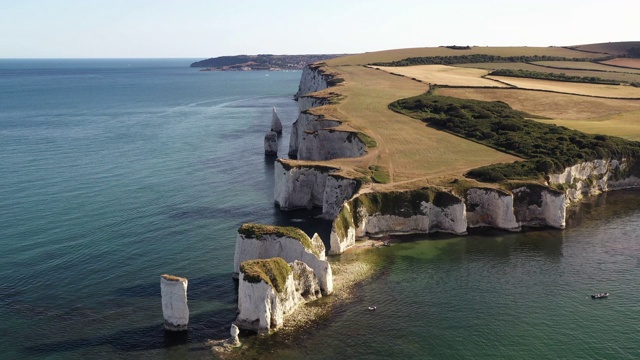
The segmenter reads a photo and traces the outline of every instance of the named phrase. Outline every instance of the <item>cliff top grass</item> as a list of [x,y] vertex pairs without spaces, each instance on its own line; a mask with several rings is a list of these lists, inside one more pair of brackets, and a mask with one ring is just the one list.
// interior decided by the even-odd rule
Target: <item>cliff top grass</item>
[[[440,185],[453,188],[451,179],[463,179],[463,175],[471,170],[497,164],[507,164],[523,159],[515,152],[505,153],[503,148],[486,146],[477,139],[465,138],[391,111],[387,105],[397,100],[420,95],[430,90],[430,84],[451,84],[447,87],[438,87],[437,94],[484,100],[500,100],[510,104],[514,110],[525,112],[536,121],[547,124],[560,120],[568,128],[586,129],[608,135],[630,134],[627,138],[640,138],[640,126],[634,124],[634,111],[640,111],[640,102],[636,100],[621,100],[613,98],[640,95],[640,89],[629,86],[599,85],[502,76],[492,78],[484,76],[488,69],[507,67],[520,62],[520,67],[546,67],[530,64],[521,65],[523,61],[561,61],[570,68],[570,63],[595,64],[590,72],[616,66],[594,63],[599,60],[609,63],[616,53],[592,52],[560,47],[472,47],[453,48],[448,47],[404,49],[381,51],[335,58],[315,65],[341,79],[340,85],[323,91],[340,95],[335,103],[312,110],[314,114],[341,121],[340,129],[359,132],[371,137],[378,145],[361,158],[341,159],[315,163],[336,167],[347,177],[368,177],[374,190],[413,189],[426,185]],[[428,73],[402,73],[410,68],[397,67],[379,70],[364,65],[397,61],[412,58],[429,58],[423,63],[443,64],[443,57],[457,66],[464,65],[467,69],[440,65],[427,67]],[[495,65],[476,70],[466,64],[473,61],[486,65],[486,61],[495,61]],[[600,122],[578,123],[571,120],[586,121],[596,117]],[[623,71],[607,77],[624,76],[624,68],[617,68]],[[515,88],[517,86],[529,87],[533,90]],[[561,73],[550,69],[547,73]],[[519,161],[517,167],[527,163]],[[566,162],[562,160],[552,166]],[[512,85],[519,81],[524,83]]]
[[250,223],[246,223],[240,226],[238,233],[243,235],[247,238],[259,240],[263,240],[264,237],[271,235],[279,237],[287,237],[299,241],[303,246],[306,249],[318,256],[317,250],[313,245],[310,238],[301,229],[294,227],[286,227],[270,225],[256,224]]
[[420,96],[399,100],[390,105],[391,109],[423,121],[434,127],[529,160],[505,164],[491,165],[471,170],[468,175],[481,181],[495,182],[511,179],[539,179],[548,174],[562,172],[565,168],[584,161],[611,158],[629,158],[638,159],[640,155],[640,143],[606,135],[591,135],[551,124],[545,124],[525,118],[531,115],[513,109],[503,102],[491,102],[453,98],[429,93]]
[[161,277],[162,278],[167,281],[178,282],[185,282],[188,280],[185,278],[167,274],[162,274]]
[[244,276],[244,281],[251,283],[258,283],[262,281],[269,285],[276,290],[276,292],[281,293],[284,291],[286,282],[289,275],[292,271],[289,265],[281,258],[272,258],[270,259],[264,259],[250,260],[243,262],[240,266],[240,271]]

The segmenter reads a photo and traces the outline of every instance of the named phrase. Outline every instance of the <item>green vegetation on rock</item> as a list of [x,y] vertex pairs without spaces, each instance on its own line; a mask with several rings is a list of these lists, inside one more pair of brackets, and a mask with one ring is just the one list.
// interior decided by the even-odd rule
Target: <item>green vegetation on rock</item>
[[587,134],[560,126],[533,121],[525,118],[534,116],[513,109],[503,102],[491,102],[461,99],[428,94],[396,101],[389,106],[392,110],[421,120],[434,127],[505,152],[519,156],[528,160],[506,164],[498,164],[481,167],[468,172],[466,176],[487,182],[498,182],[510,179],[538,179],[547,174],[561,172],[567,167],[586,161],[614,158],[640,159],[640,142],[627,140],[611,136]]
[[247,238],[259,240],[263,240],[264,236],[273,235],[279,237],[288,237],[299,241],[304,247],[306,249],[319,256],[309,237],[300,229],[295,227],[286,227],[249,223],[245,223],[240,226],[238,233],[245,236]]
[[276,257],[278,258],[265,259],[249,260],[242,263],[240,267],[240,271],[244,276],[244,281],[251,283],[258,283],[263,281],[275,289],[278,293],[282,293],[284,290],[287,278],[292,271],[289,265],[282,258]]

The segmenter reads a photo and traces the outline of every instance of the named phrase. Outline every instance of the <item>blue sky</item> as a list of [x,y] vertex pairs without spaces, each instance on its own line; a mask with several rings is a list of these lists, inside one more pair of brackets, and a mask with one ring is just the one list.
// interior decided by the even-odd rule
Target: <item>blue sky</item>
[[436,1],[424,0],[364,1],[334,0],[315,1],[191,0],[19,0],[0,0],[0,58],[53,58],[170,57],[203,58],[226,55],[268,53],[281,54],[328,53],[351,53],[398,48],[449,45],[533,46],[566,45],[614,41],[640,41],[640,0],[581,1],[563,0],[548,1],[460,0]]

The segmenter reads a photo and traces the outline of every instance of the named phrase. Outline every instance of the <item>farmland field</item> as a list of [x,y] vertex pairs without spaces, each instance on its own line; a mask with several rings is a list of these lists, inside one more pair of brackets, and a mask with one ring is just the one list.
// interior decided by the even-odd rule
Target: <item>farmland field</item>
[[413,48],[390,50],[358,54],[327,60],[326,63],[330,66],[353,65],[360,65],[369,64],[375,62],[385,62],[396,61],[411,57],[444,56],[457,56],[473,54],[487,54],[507,57],[508,56],[527,56],[542,55],[572,58],[597,58],[602,56],[602,54],[587,53],[559,47],[473,47],[468,50],[454,50],[444,47],[439,47],[435,48]]
[[490,148],[438,130],[428,127],[422,122],[394,112],[388,109],[388,104],[398,99],[422,94],[428,90],[428,86],[405,77],[395,76],[383,71],[359,66],[345,66],[336,68],[345,79],[344,85],[331,89],[345,95],[344,99],[337,105],[326,106],[319,109],[323,114],[348,120],[342,127],[358,129],[365,132],[377,141],[378,146],[363,158],[331,160],[330,164],[349,169],[364,169],[373,164],[382,166],[389,170],[391,182],[401,182],[429,178],[448,176],[458,176],[472,168],[499,162],[511,162],[519,158],[499,152]]
[[[570,76],[589,77],[596,77],[604,79],[625,82],[640,82],[640,69],[635,73],[630,73],[624,72],[624,69],[586,62],[545,62],[547,63],[578,64],[590,64],[611,69],[617,69],[617,72],[612,72],[594,71],[575,69],[561,69],[553,68],[526,63],[476,63],[456,65],[458,67],[483,69],[492,70],[502,69],[517,70],[527,70],[548,73],[558,74],[563,73]],[[388,70],[397,73],[397,70]],[[633,69],[628,69],[633,72]]]
[[399,74],[411,78],[415,78],[429,84],[433,84],[454,86],[509,87],[496,81],[481,78],[489,73],[487,70],[439,65],[419,65],[417,66],[395,67],[373,67],[387,72]]
[[[604,61],[602,63],[606,64],[625,67],[637,69],[640,69],[640,59],[636,58],[618,58],[620,59],[615,59]],[[621,70],[627,71],[627,69],[625,69],[621,68]]]
[[545,80],[525,78],[508,77],[502,76],[489,76],[486,78],[496,80],[524,89],[530,89],[550,91],[562,93],[574,94],[612,98],[621,98],[640,99],[640,88],[630,86],[618,85],[609,85],[597,84],[579,83]]
[[628,100],[608,99],[516,89],[484,89],[462,88],[442,88],[437,90],[437,94],[461,98],[488,101],[502,101],[509,104],[512,108],[548,118],[548,120],[538,119],[534,120],[563,126],[588,133],[613,135],[618,136],[631,140],[640,140],[640,102],[635,100]]
[[[640,69],[628,69],[612,66],[606,65],[602,63],[586,62],[557,61],[556,61],[542,61],[538,62],[534,62],[533,64],[553,67],[560,68],[568,68],[581,70],[594,70],[599,71],[620,72],[640,74]],[[634,60],[632,59],[615,59],[618,60]]]
[[[363,66],[374,62],[386,62],[400,60],[410,57],[453,56],[484,54],[495,56],[552,56],[572,58],[596,58],[604,55],[561,48],[479,48],[456,50],[441,47],[392,50],[347,56],[325,61],[324,70],[343,79],[337,85],[315,94],[319,96],[337,95],[336,101],[329,105],[309,110],[314,114],[342,121],[339,129],[359,131],[375,139],[376,146],[368,148],[364,157],[335,159],[322,163],[340,168],[343,174],[349,176],[372,176],[377,173],[388,184],[373,184],[374,188],[408,188],[426,184],[444,184],[448,179],[461,177],[465,172],[481,166],[514,161],[518,158],[461,137],[427,126],[421,121],[392,111],[387,107],[394,101],[425,93],[431,84],[444,86],[433,89],[436,94],[461,98],[505,102],[517,110],[544,117],[540,122],[554,123],[585,132],[617,135],[633,140],[640,139],[638,120],[640,112],[640,89],[631,86],[605,85],[486,75],[492,69],[520,69],[580,76],[592,76],[622,81],[640,81],[640,74],[620,68],[581,61],[548,63],[577,69],[557,69],[526,63],[487,63],[450,66],[442,65],[426,65],[393,67]],[[621,71],[594,71],[614,68]],[[594,70],[580,70],[583,66]]]

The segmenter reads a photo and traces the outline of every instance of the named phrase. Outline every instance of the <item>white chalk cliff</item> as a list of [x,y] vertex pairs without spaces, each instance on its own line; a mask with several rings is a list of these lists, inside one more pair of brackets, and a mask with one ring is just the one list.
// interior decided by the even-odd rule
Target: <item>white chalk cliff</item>
[[300,82],[298,91],[294,96],[297,100],[300,96],[326,89],[329,87],[329,82],[333,76],[325,73],[321,67],[317,65],[306,65],[303,69]]
[[316,233],[311,240],[301,229],[253,224],[245,224],[240,227],[237,237],[234,259],[234,273],[239,274],[241,264],[248,260],[279,257],[288,262],[302,261],[313,270],[323,294],[331,294],[333,290],[333,279],[331,267],[326,259],[324,243]]
[[467,191],[465,200],[467,213],[467,222],[469,227],[491,227],[514,231],[520,230],[520,225],[517,221],[513,209],[513,194],[503,190],[488,188],[472,188]]
[[276,111],[275,107],[273,107],[272,110],[271,130],[271,131],[279,134],[282,133],[282,124],[280,119]]
[[373,194],[369,193],[363,194],[344,204],[343,213],[335,219],[332,228],[330,242],[330,254],[340,254],[353,245],[359,237],[438,232],[444,232],[456,234],[466,234],[467,229],[466,210],[463,201],[451,194],[444,192],[427,192],[424,188],[413,191],[391,192]]
[[609,159],[605,160],[597,160],[585,162],[566,168],[563,173],[549,175],[549,183],[567,185],[565,190],[567,202],[575,202],[586,196],[594,195],[611,190],[640,187],[640,179],[635,176],[627,174],[629,165],[627,159],[618,160],[614,159]]
[[279,160],[275,162],[274,171],[275,176],[274,197],[275,203],[283,210],[290,210],[303,208],[322,207],[322,218],[333,219],[338,214],[343,203],[354,195],[359,187],[358,181],[342,177],[332,174],[336,169],[324,166],[294,166],[286,164]]
[[189,319],[189,311],[187,303],[187,293],[188,279],[165,274],[161,276],[161,293],[163,317],[165,321],[164,324],[165,329],[173,331],[182,331],[187,330]]
[[297,158],[300,160],[323,161],[341,158],[351,158],[363,156],[366,152],[366,146],[362,140],[358,137],[357,133],[349,131],[342,131],[331,129],[320,129],[313,132],[306,131],[302,133],[302,137],[298,146]]
[[295,310],[299,304],[314,300],[322,296],[318,282],[313,270],[303,262],[297,260],[288,264],[281,258],[272,258],[245,261],[241,264],[238,293],[238,315],[234,323],[241,328],[261,332],[268,332],[282,326],[286,316]]

